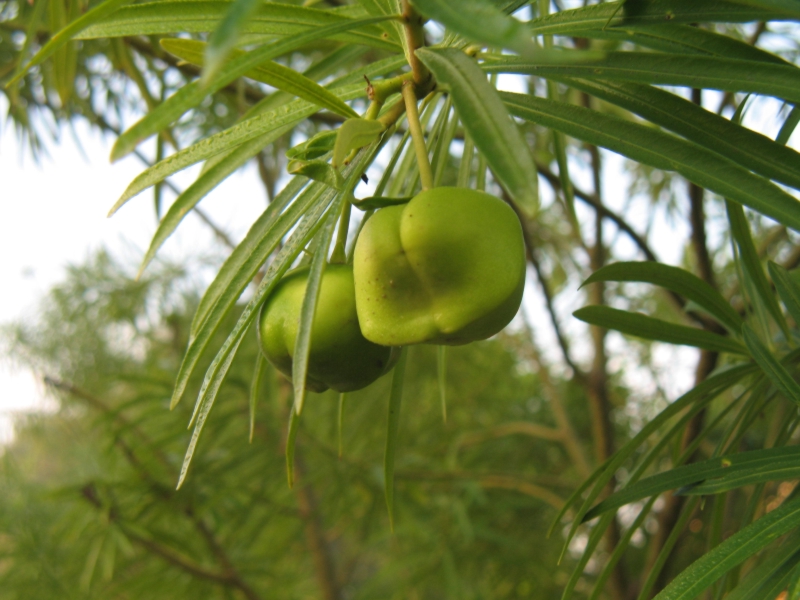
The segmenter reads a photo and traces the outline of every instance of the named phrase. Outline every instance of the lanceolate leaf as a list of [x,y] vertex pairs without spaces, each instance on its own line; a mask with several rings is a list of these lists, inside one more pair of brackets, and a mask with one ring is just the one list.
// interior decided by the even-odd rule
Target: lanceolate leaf
[[732,535],[683,571],[663,590],[656,596],[654,600],[690,600],[695,598],[705,589],[728,571],[759,551],[778,538],[800,526],[800,499],[793,499]]
[[[800,472],[800,447],[792,446],[745,452],[715,458],[674,468],[663,473],[643,479],[616,492],[592,508],[583,518],[584,523],[608,511],[613,511],[627,504],[668,491],[703,482],[711,486],[718,482],[727,481],[744,476],[758,476],[763,473],[763,478],[747,481],[751,483],[757,481],[771,481],[790,478],[783,475]],[[698,493],[699,488],[694,486],[682,493]],[[706,491],[702,493],[716,493],[713,491]]]
[[[582,78],[617,80],[654,84],[686,86],[737,92],[748,92],[774,96],[791,101],[800,101],[800,69],[788,64],[776,64],[711,56],[631,51],[606,53],[605,57],[588,61],[584,64],[577,61],[562,63],[554,67],[545,56],[538,60],[525,57],[508,57],[489,64],[487,70],[545,77],[561,75]],[[564,51],[570,53],[580,55],[581,51]]]
[[650,340],[682,345],[692,346],[718,352],[727,352],[745,355],[746,351],[738,342],[711,332],[696,328],[678,325],[640,314],[616,309],[604,306],[587,306],[572,313],[575,317],[590,324],[618,331],[630,335]]
[[788,328],[773,291],[768,282],[758,253],[751,235],[750,230],[743,208],[738,205],[726,200],[726,205],[730,226],[731,235],[738,248],[742,266],[744,270],[744,276],[750,280],[754,292],[758,294],[758,299],[768,311],[788,339],[789,335]]
[[383,124],[374,120],[368,120],[356,117],[346,120],[338,129],[337,135],[334,147],[332,165],[337,166],[344,164],[346,158],[352,150],[358,149],[371,143],[376,140],[385,129]]
[[675,292],[696,303],[733,331],[739,331],[743,322],[741,317],[717,290],[696,276],[683,269],[655,262],[618,262],[604,267],[593,273],[581,286],[600,281],[618,281],[645,282],[660,286]]
[[540,48],[533,42],[531,32],[528,26],[505,14],[489,0],[460,0],[456,2],[445,0],[412,0],[412,4],[426,17],[434,19],[449,29],[469,40],[491,46],[513,50],[522,54],[533,54]]
[[782,301],[788,312],[794,320],[796,325],[800,327],[800,288],[786,269],[779,265],[770,261],[768,265],[769,274],[775,286]]
[[[252,260],[248,260],[243,267],[228,277],[232,277],[231,282],[221,292],[214,303],[208,307],[204,317],[199,310],[192,328],[192,334],[178,373],[171,403],[171,407],[175,406],[182,396],[190,377],[200,358],[224,318],[231,309],[245,287],[252,279],[247,277],[253,267],[257,268],[263,263],[263,259],[255,265]],[[291,227],[302,214],[299,205],[296,211],[289,211],[283,216],[280,229],[277,225],[269,230],[258,245],[262,251],[270,248],[274,249]],[[313,205],[306,208],[306,217],[300,227],[304,230],[311,230],[310,219],[319,219],[333,199],[333,192],[312,197]],[[288,269],[288,264],[281,266],[277,257],[270,266],[267,273],[279,278],[285,271],[284,266]],[[293,259],[296,254],[290,254],[288,243],[281,250],[279,257],[287,257]],[[292,237],[296,246],[300,242],[294,233]],[[263,289],[262,299],[269,290]],[[266,275],[259,289],[263,288]],[[298,254],[302,246],[296,250]]]
[[[193,319],[190,330],[190,339],[196,336],[197,331],[205,322],[210,310],[220,302],[232,305],[253,278],[268,256],[277,246],[282,238],[294,225],[300,217],[322,193],[323,187],[317,184],[310,185],[298,196],[308,181],[302,177],[295,177],[288,183],[251,227],[244,239],[234,250],[224,263],[201,299]],[[290,209],[285,209],[297,197]],[[231,298],[223,299],[231,291]]]
[[347,19],[324,27],[315,27],[298,34],[279,39],[229,61],[224,72],[220,73],[204,86],[198,80],[187,84],[126,131],[117,140],[111,152],[112,161],[120,159],[129,153],[143,140],[167,127],[185,112],[198,104],[209,94],[222,88],[262,64],[306,44],[324,38],[328,33],[345,31],[367,24],[379,21],[381,17],[358,20]]
[[[111,210],[111,215],[131,198],[168,176],[203,160],[247,142],[262,135],[290,127],[317,111],[317,107],[301,100],[297,100],[270,112],[250,118],[219,133],[204,139],[170,156],[147,169],[134,179]],[[364,94],[363,85],[354,85],[342,90],[342,97],[350,99]]]
[[396,452],[398,441],[398,434],[402,399],[407,358],[407,346],[400,349],[400,356],[394,369],[389,403],[387,433],[384,462],[384,474],[385,494],[391,529],[394,530],[394,469]]
[[294,396],[293,410],[298,416],[302,413],[306,392],[306,381],[314,318],[323,276],[328,257],[328,253],[341,207],[345,199],[345,193],[339,193],[337,200],[332,205],[323,227],[319,234],[320,240],[311,264],[300,314],[300,320],[294,350],[292,362],[292,377]]
[[301,175],[322,183],[337,190],[343,189],[344,185],[344,180],[338,170],[334,168],[331,164],[322,160],[305,161],[301,160],[292,160],[288,163],[287,170],[290,174]]
[[[223,0],[169,0],[161,2],[149,2],[126,7],[81,32],[77,37],[83,39],[186,32],[197,33],[213,31],[224,17],[231,4]],[[295,36],[313,29],[323,30],[332,25],[356,21],[337,14],[333,11],[310,8],[281,3],[260,3],[257,10],[244,24],[242,33],[259,34],[273,36]],[[380,17],[337,31],[330,30],[316,39],[332,38],[350,43],[362,44],[390,51],[399,51],[398,46],[382,37],[380,29],[371,25],[387,20],[386,17]],[[359,29],[352,32],[348,29]]]
[[242,31],[248,20],[261,3],[257,0],[234,0],[230,5],[222,20],[209,38],[209,43],[205,50],[205,56],[202,80],[207,83],[218,71],[233,50]]
[[182,193],[178,196],[160,222],[142,262],[139,272],[140,275],[155,256],[157,251],[176,229],[183,219],[198,203],[202,198],[267,145],[279,137],[281,130],[254,139],[240,146],[204,172]]
[[800,8],[794,0],[737,0],[741,3],[756,7],[760,7],[765,9],[777,11],[795,19],[800,19]]
[[41,63],[75,37],[78,33],[116,11],[132,0],[106,0],[70,23],[51,37],[47,43],[36,53],[23,69],[18,71],[12,79],[6,84],[6,88],[10,88],[22,78],[29,69]]
[[501,92],[501,97],[512,114],[541,125],[554,128],[576,138],[614,151],[645,164],[666,170],[676,171],[699,185],[751,208],[793,229],[800,231],[800,202],[774,185],[713,151],[666,133],[623,119],[581,107],[520,94]]
[[800,536],[795,534],[788,537],[782,546],[762,559],[761,563],[750,571],[745,577],[730,593],[725,596],[725,600],[774,600],[780,597],[781,592],[785,589],[795,567],[800,561]]
[[792,18],[784,12],[765,9],[736,2],[720,0],[705,2],[697,2],[693,0],[626,0],[628,1],[598,3],[572,10],[560,11],[544,18],[534,20],[530,23],[531,31],[536,35],[574,35],[584,30],[598,30],[647,25],[660,25],[666,22],[687,24],[705,22],[744,23],[757,21],[786,20]]
[[[359,116],[355,111],[334,94],[307,77],[294,70],[273,61],[268,61],[246,73],[245,76],[264,83],[346,117]],[[204,65],[204,54],[207,50],[207,44],[197,40],[171,38],[162,40],[160,44],[165,50],[186,61],[198,65]],[[246,54],[239,50],[233,50],[228,53],[234,59]]]
[[800,405],[800,386],[788,371],[763,343],[749,326],[745,325],[742,330],[744,341],[754,360],[764,372],[776,388],[788,399]]
[[478,148],[486,159],[502,185],[507,189],[515,203],[526,213],[534,215],[538,206],[538,175],[528,144],[498,97],[496,91],[488,82],[485,76],[473,60],[460,51],[451,49],[442,50],[420,49],[417,53],[420,58],[432,71],[438,82],[448,85],[460,120]]
[[763,176],[800,190],[800,153],[773,141],[769,138],[732,122],[678,96],[654,87],[630,83],[568,78],[556,78],[561,82],[626,109],[654,123],[672,131],[704,147],[714,151]]

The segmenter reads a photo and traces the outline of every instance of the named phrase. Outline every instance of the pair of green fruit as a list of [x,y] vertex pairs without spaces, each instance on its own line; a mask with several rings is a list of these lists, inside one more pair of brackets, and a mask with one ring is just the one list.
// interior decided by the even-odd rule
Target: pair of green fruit
[[[312,330],[306,387],[317,392],[330,388],[342,392],[364,388],[393,367],[401,346],[420,343],[456,345],[490,337],[507,325],[520,307],[525,277],[525,257],[521,226],[515,213],[505,202],[483,192],[459,188],[441,187],[419,193],[408,204],[380,209],[366,223],[356,243],[353,265],[328,265],[324,271]],[[282,373],[291,378],[292,360],[309,269],[296,269],[281,280],[263,306],[259,320],[259,337],[265,357]]]

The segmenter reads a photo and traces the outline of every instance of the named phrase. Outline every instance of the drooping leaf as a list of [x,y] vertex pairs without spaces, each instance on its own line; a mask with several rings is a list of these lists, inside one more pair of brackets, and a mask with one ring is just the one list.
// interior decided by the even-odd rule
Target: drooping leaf
[[513,201],[527,214],[535,215],[538,205],[538,174],[528,145],[497,94],[475,62],[461,51],[450,49],[437,50],[421,49],[416,53],[433,73],[439,83],[447,84],[459,117],[477,147],[488,162],[499,181],[508,191]]
[[713,2],[696,2],[692,0],[623,0],[616,2],[605,2],[571,10],[564,10],[530,22],[531,31],[535,35],[577,35],[583,30],[596,30],[633,27],[640,25],[661,25],[666,22],[691,24],[704,22],[743,23],[758,21],[789,20],[790,16],[781,11],[769,10],[732,1],[717,0]]
[[794,320],[796,325],[800,327],[800,287],[785,268],[769,260],[768,265],[769,273],[781,299],[788,312]]
[[385,207],[406,204],[414,197],[411,196],[395,198],[385,197],[372,197],[366,197],[355,202],[352,203],[354,207],[364,211],[377,209]]
[[773,384],[788,400],[792,401],[800,406],[800,386],[788,371],[759,338],[749,325],[744,325],[742,331],[744,341],[752,357]]
[[209,37],[209,42],[205,49],[201,81],[206,84],[215,76],[233,50],[243,30],[246,23],[259,6],[258,0],[233,0],[221,21]]
[[701,186],[762,213],[793,229],[800,231],[800,202],[773,184],[709,149],[643,125],[581,107],[520,94],[501,92],[501,97],[512,114],[541,125],[554,128],[576,138],[611,150],[637,161],[654,167],[677,172]]
[[[358,116],[356,112],[337,96],[314,81],[292,69],[272,61],[268,61],[246,73],[246,77],[262,82],[323,108],[346,117]],[[168,38],[159,41],[163,49],[186,61],[200,66],[204,65],[204,52],[207,52],[207,44],[198,40]],[[228,53],[232,59],[246,54],[240,50],[232,50]]]
[[697,560],[676,577],[656,596],[654,600],[688,600],[692,599],[731,569],[758,552],[776,539],[800,526],[800,499],[793,499],[730,536],[720,544]]
[[753,301],[759,302],[763,305],[788,339],[789,335],[788,327],[781,311],[774,293],[768,282],[758,253],[751,235],[750,230],[743,208],[739,205],[726,200],[726,205],[731,235],[737,246],[742,266],[744,270],[744,275],[752,284],[749,288],[759,297]]
[[[791,479],[793,474],[800,472],[800,447],[790,446],[743,452],[714,458],[674,468],[668,471],[643,479],[616,492],[596,505],[584,515],[583,522],[588,521],[608,511],[614,511],[627,504],[671,490],[686,488],[679,493],[688,494],[710,494],[750,483]],[[731,481],[743,481],[729,487]]]
[[440,23],[468,40],[500,48],[505,48],[524,54],[535,54],[539,48],[533,41],[529,27],[500,10],[489,0],[461,0],[456,3],[445,0],[411,0],[412,5],[423,15]]
[[679,325],[637,313],[620,310],[605,306],[588,306],[577,310],[572,314],[578,319],[588,323],[645,339],[675,344],[692,346],[718,352],[727,352],[737,354],[745,354],[746,350],[741,344],[732,339],[701,329]]
[[[341,32],[381,20],[377,18],[357,20],[346,19],[323,27],[315,27],[298,34],[282,38],[236,57],[227,63],[225,70],[203,85],[198,80],[183,86],[173,95],[119,136],[112,150],[111,157],[112,161],[118,160],[132,151],[140,142],[170,125],[189,109],[199,104],[207,95],[220,89],[262,64],[309,43],[323,38],[330,33]],[[193,4],[190,0],[185,4]]]
[[800,190],[800,153],[773,141],[767,137],[732,122],[678,96],[654,87],[622,82],[566,78],[557,78],[561,82],[628,110],[654,123],[672,131],[704,147],[714,151],[763,176]]
[[115,12],[132,0],[106,0],[85,13],[68,24],[52,36],[48,41],[31,59],[22,69],[17,71],[10,81],[6,84],[6,88],[10,88],[20,80],[30,68],[40,64],[54,53],[72,40],[76,35]]
[[681,268],[654,262],[619,262],[605,266],[592,274],[581,286],[600,281],[622,281],[651,283],[675,292],[694,302],[733,331],[738,332],[743,322],[741,317],[721,294],[707,283],[691,273]]
[[771,63],[712,56],[630,51],[606,53],[604,57],[580,62],[581,51],[565,51],[566,54],[575,53],[576,61],[553,65],[548,55],[533,59],[525,57],[507,56],[493,60],[484,67],[487,71],[493,71],[545,77],[554,76],[625,81],[650,84],[673,85],[737,92],[747,92],[773,96],[795,102],[800,101],[800,69],[790,64]]
[[[82,31],[76,38],[85,39],[157,34],[213,32],[230,7],[230,2],[223,0],[166,0],[155,2],[148,2],[125,7]],[[321,30],[330,26],[356,21],[332,11],[271,2],[260,4],[254,14],[245,22],[241,32],[269,36],[297,36],[314,29]],[[375,24],[385,21],[386,17],[379,18],[338,32],[331,31],[316,39],[330,38],[348,43],[361,44],[393,52],[400,50],[396,44],[382,37],[381,31]]]
[[339,127],[334,147],[332,164],[336,167],[344,164],[347,157],[352,151],[368,145],[376,140],[385,129],[384,125],[378,121],[359,118],[349,118]]
[[384,476],[385,494],[391,529],[394,530],[394,469],[397,446],[401,407],[407,358],[407,346],[400,349],[400,356],[394,369],[388,409],[388,415],[387,434],[384,461]]
[[786,145],[795,129],[800,121],[800,109],[796,104],[787,117],[776,138],[776,143]]

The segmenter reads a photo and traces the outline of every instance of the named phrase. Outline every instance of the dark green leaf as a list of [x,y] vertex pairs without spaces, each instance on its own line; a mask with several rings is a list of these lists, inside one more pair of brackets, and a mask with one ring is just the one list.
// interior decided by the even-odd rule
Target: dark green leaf
[[581,286],[600,281],[625,281],[650,283],[673,291],[694,302],[733,331],[738,332],[743,322],[741,317],[717,290],[696,276],[681,268],[654,262],[618,262],[604,267],[592,274]]
[[490,0],[460,0],[456,3],[445,0],[410,0],[421,14],[440,23],[468,40],[500,48],[505,48],[524,54],[535,54],[539,49],[532,39],[532,35],[528,26],[501,11]]
[[584,141],[612,150],[632,159],[657,168],[676,171],[699,185],[760,212],[800,232],[800,202],[774,185],[713,151],[649,127],[581,107],[524,95],[501,92],[501,97],[512,114],[541,125],[554,128]]
[[420,49],[417,53],[420,58],[431,70],[439,82],[448,85],[460,120],[476,145],[488,162],[499,181],[508,191],[519,208],[528,214],[535,214],[538,206],[538,174],[528,145],[497,94],[475,62],[461,51],[450,49],[442,50]]
[[800,288],[787,270],[781,266],[769,260],[768,265],[769,273],[781,299],[788,312],[794,320],[796,325],[800,327]]
[[800,69],[789,64],[778,64],[693,54],[687,55],[647,52],[609,52],[602,58],[580,61],[581,51],[565,51],[566,54],[575,54],[575,60],[554,66],[548,55],[535,59],[511,56],[489,62],[484,68],[491,72],[515,73],[542,77],[559,76],[593,79],[617,80],[652,84],[673,85],[712,89],[735,92],[748,92],[774,96],[791,101],[800,101]]
[[742,330],[744,341],[753,358],[777,389],[788,399],[800,405],[800,386],[788,371],[763,343],[749,326],[745,325]]
[[385,494],[391,529],[394,530],[394,475],[395,457],[397,448],[401,406],[403,393],[405,371],[407,358],[407,346],[400,349],[400,356],[394,369],[388,411],[388,418],[384,465]]
[[701,592],[728,571],[759,551],[779,537],[800,526],[800,499],[795,499],[788,502],[732,535],[683,571],[663,590],[656,596],[654,600],[692,600]]
[[679,325],[636,313],[616,309],[604,306],[587,306],[576,311],[572,314],[577,318],[590,324],[618,331],[630,335],[650,340],[682,345],[692,346],[718,352],[727,352],[739,354],[746,354],[746,349],[736,341],[705,330]]

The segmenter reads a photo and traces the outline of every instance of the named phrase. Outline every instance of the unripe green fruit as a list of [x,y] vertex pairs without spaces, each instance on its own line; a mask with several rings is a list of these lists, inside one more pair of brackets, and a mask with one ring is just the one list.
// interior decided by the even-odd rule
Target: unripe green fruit
[[[327,265],[322,278],[317,306],[312,327],[306,386],[309,390],[320,392],[330,388],[340,392],[354,391],[367,386],[393,367],[398,355],[397,349],[378,345],[365,339],[360,330],[356,311],[352,265]],[[309,268],[301,268],[290,273],[280,281],[263,306],[259,318],[259,340],[266,359],[290,380],[292,375],[292,362],[299,327],[301,311],[309,273]]]
[[395,346],[419,343],[462,344],[489,337],[504,328],[516,313],[521,302],[525,278],[525,252],[521,226],[515,213],[506,203],[486,193],[462,188],[441,187],[419,193],[406,205],[383,208],[375,213],[363,227],[355,248],[354,263],[356,303],[362,332],[367,339],[382,345]]

